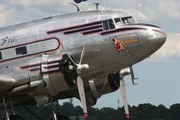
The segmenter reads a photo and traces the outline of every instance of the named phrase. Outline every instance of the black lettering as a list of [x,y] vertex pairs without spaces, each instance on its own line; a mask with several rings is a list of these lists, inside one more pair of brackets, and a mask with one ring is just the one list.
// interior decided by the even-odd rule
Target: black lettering
[[2,46],[6,43],[12,43],[17,42],[17,39],[15,38],[9,38],[8,36],[4,38],[2,38],[2,41],[1,46]]
[[6,43],[6,42],[8,38],[8,36],[2,39],[1,47],[2,46]]

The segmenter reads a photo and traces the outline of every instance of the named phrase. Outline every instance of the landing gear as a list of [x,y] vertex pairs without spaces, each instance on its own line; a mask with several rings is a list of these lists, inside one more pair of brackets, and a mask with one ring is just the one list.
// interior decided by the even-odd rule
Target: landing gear
[[[11,97],[7,98],[8,99],[3,98],[4,109],[5,107],[6,118],[2,119],[5,120],[26,120],[24,118],[18,115],[15,115],[15,111],[14,111]],[[10,110],[7,109],[7,105],[10,105]]]
[[58,101],[56,100],[55,102],[51,102],[51,106],[53,111],[53,118],[50,120],[72,120],[66,116],[62,115],[61,115],[60,110],[59,106],[60,108]]
[[[25,120],[24,118],[20,116],[15,114],[15,112],[13,108],[13,104],[12,99],[11,97],[4,98],[3,96],[3,102],[6,115],[6,117],[2,120]],[[62,115],[61,116],[60,110],[60,106],[57,100],[53,100],[52,98],[51,103],[51,105],[53,113],[53,118],[50,120],[72,120],[66,116]],[[24,108],[25,109],[35,117],[38,119],[36,120],[44,120],[44,119],[40,117],[33,111],[27,107],[25,106],[23,106]]]
[[[62,115],[56,115],[57,118],[55,119],[57,120],[72,120],[66,116]],[[54,119],[52,119],[52,120],[56,120]]]

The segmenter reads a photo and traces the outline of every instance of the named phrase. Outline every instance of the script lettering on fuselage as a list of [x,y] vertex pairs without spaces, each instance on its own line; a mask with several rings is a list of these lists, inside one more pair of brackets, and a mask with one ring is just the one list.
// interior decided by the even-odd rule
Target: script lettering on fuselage
[[1,46],[5,45],[5,44],[17,42],[17,39],[15,38],[10,38],[7,36],[1,39],[2,43],[1,41]]
[[129,44],[138,42],[138,39],[133,37],[133,38],[128,35],[124,36],[125,40],[124,41],[123,40],[124,44]]
[[139,42],[138,37],[136,33],[130,33],[132,34],[128,34],[122,35],[112,36],[111,35],[110,40],[114,45],[113,39],[116,37],[118,41],[122,41],[123,43],[129,47],[134,47],[139,46]]

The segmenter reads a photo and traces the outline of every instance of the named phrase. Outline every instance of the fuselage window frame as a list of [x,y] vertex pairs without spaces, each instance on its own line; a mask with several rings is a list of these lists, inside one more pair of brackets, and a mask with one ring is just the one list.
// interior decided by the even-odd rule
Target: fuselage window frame
[[114,21],[111,19],[107,19],[109,20],[104,20],[103,23],[103,30],[106,30],[115,29]]
[[16,52],[16,55],[23,55],[27,54],[27,50],[26,46],[20,46],[22,47],[15,48]]
[[0,51],[0,60],[4,59],[2,57],[2,53]]
[[121,17],[121,19],[124,25],[125,24],[132,24],[136,23],[136,22],[133,16],[128,16],[126,17]]
[[117,27],[121,26],[123,24],[121,18],[120,17],[116,17],[115,19],[114,17],[114,22],[116,26]]

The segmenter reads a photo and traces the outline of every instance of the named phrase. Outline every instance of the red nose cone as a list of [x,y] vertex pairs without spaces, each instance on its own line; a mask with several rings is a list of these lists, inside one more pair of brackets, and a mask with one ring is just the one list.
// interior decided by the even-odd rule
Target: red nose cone
[[126,118],[129,119],[130,117],[129,113],[128,115],[127,113]]
[[84,113],[84,117],[87,118],[88,118],[88,114],[86,113]]

